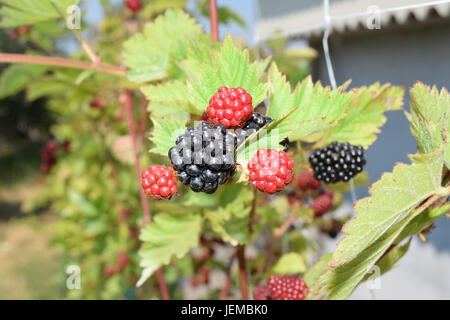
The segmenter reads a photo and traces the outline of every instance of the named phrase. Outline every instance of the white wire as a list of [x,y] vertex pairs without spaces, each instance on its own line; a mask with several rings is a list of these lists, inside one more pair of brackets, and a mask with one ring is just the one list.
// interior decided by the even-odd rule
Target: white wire
[[[256,42],[260,42],[265,41],[282,36],[288,37],[296,34],[298,35],[304,33],[311,32],[322,28],[326,29],[326,23],[320,23],[306,27],[297,29],[293,29],[279,33],[275,33],[266,37],[263,39],[256,39]],[[401,6],[383,9],[376,12],[382,14],[386,13],[390,13],[407,10],[438,5],[450,3],[450,0],[438,0],[432,1],[410,5]],[[334,21],[347,20],[352,18],[363,17],[374,14],[373,12],[369,12],[359,12],[346,15],[336,16],[329,16],[330,22]]]
[[331,60],[329,50],[328,42],[328,38],[330,33],[331,21],[329,13],[329,0],[324,0],[324,15],[325,29],[324,33],[323,40],[322,40],[326,63],[327,68],[330,82],[332,88],[335,89],[337,88],[337,85]]

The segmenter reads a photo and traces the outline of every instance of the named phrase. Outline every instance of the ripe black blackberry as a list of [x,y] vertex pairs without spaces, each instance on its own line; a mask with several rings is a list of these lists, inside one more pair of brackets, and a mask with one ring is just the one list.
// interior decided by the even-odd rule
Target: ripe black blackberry
[[173,168],[177,171],[179,180],[196,192],[214,193],[220,184],[224,184],[231,177],[236,173],[236,167],[234,154],[235,148],[235,136],[230,134],[222,124],[216,124],[216,125],[203,121],[194,126],[187,128],[185,134],[178,137],[176,141],[176,145],[169,150],[169,157],[172,163]]
[[318,180],[328,183],[336,183],[342,181],[348,181],[362,171],[366,161],[364,158],[364,149],[360,146],[354,146],[347,143],[339,143],[335,141],[323,148],[319,148],[313,151],[309,158],[309,161],[314,171],[314,177]]
[[[237,140],[237,146],[241,145],[246,139],[266,125],[274,120],[268,117],[254,111],[252,118],[246,122],[242,129],[237,129],[235,132]],[[289,141],[287,137],[279,143],[284,147],[283,151],[287,152],[288,150]]]

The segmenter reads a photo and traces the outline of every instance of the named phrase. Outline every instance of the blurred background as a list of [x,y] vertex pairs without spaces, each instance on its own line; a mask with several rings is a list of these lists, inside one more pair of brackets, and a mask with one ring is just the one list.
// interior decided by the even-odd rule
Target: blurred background
[[[66,297],[64,283],[66,278],[65,266],[71,262],[60,247],[48,245],[56,240],[50,235],[58,216],[54,206],[40,206],[30,202],[44,186],[44,176],[51,168],[43,167],[43,155],[50,147],[47,142],[53,138],[52,127],[60,116],[55,109],[45,107],[48,102],[43,94],[36,94],[30,100],[30,93],[20,89],[20,77],[15,79],[19,84],[15,93],[6,92],[5,84],[0,84],[0,299],[52,299]],[[409,0],[330,0],[330,15],[337,18],[331,21],[329,42],[331,59],[338,85],[352,78],[351,87],[357,87],[377,82],[405,86],[407,90],[418,80],[426,84],[450,88],[450,3],[383,12],[382,9],[420,4],[427,1]],[[229,32],[235,37],[243,39],[259,56],[272,55],[293,86],[311,72],[314,81],[330,84],[322,47],[324,17],[322,1],[304,0],[219,0],[218,4],[222,9],[220,31],[221,40]],[[443,216],[429,235],[427,245],[415,238],[407,255],[398,263],[398,267],[381,278],[381,288],[371,292],[362,284],[350,298],[359,299],[443,299],[450,299],[450,221]],[[367,169],[371,181],[377,181],[384,171],[391,171],[396,162],[408,162],[407,153],[416,153],[416,146],[403,111],[387,113],[388,119],[376,141],[367,153],[368,162]],[[48,47],[30,37],[21,38],[20,30],[15,33],[0,31],[0,52],[50,51],[71,55],[81,50],[72,34],[61,35],[60,40]],[[83,0],[83,34],[91,43],[96,43],[107,18],[104,8],[105,0]],[[177,7],[185,7],[203,26],[205,31],[209,33],[209,21],[204,1],[173,1]],[[323,252],[333,251],[338,239],[323,238]],[[109,4],[115,13],[123,9],[123,0],[110,0]],[[359,187],[356,198],[368,196],[367,187]],[[404,108],[409,109],[409,95],[406,93]],[[154,1],[143,1],[150,6]],[[66,141],[58,141],[62,147]],[[113,23],[107,20],[112,29]]]

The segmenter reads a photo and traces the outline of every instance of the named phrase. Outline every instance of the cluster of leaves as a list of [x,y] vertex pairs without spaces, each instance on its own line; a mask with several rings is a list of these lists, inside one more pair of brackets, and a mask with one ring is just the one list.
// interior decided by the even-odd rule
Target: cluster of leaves
[[[151,163],[168,164],[167,153],[178,135],[205,111],[210,97],[222,86],[242,87],[252,95],[255,106],[266,101],[266,114],[275,120],[238,147],[236,158],[244,181],[247,161],[262,147],[282,148],[278,143],[286,137],[292,142],[294,156],[301,167],[306,167],[305,154],[310,148],[324,146],[332,141],[347,142],[369,148],[386,119],[385,112],[402,108],[404,88],[379,83],[349,90],[350,81],[335,90],[312,81],[311,76],[300,80],[299,74],[287,78],[282,72],[299,63],[300,52],[282,52],[272,43],[274,59],[254,60],[256,54],[228,36],[223,43],[212,44],[200,25],[181,9],[171,9],[156,17],[166,6],[159,1],[151,1],[133,21],[140,27],[144,18],[157,18],[143,26],[142,33],[135,33],[128,15],[119,13],[107,15],[96,49],[105,63],[117,65],[123,61],[128,69],[127,78],[120,81],[98,73],[29,66],[11,66],[2,75],[0,86],[8,96],[26,88],[29,100],[49,96],[48,106],[59,118],[52,131],[58,139],[71,141],[71,153],[62,160],[47,178],[47,186],[33,206],[52,201],[53,210],[61,213],[62,219],[55,225],[55,241],[64,247],[70,259],[78,261],[84,271],[82,291],[72,293],[85,297],[118,298],[136,283],[143,284],[160,267],[169,266],[164,270],[173,296],[180,277],[193,272],[196,264],[188,253],[207,239],[215,239],[230,246],[245,245],[261,249],[249,265],[255,285],[269,274],[303,274],[311,290],[310,298],[345,299],[358,284],[366,279],[371,267],[376,265],[385,273],[407,251],[409,243],[402,245],[403,240],[423,230],[448,211],[450,149],[448,142],[450,99],[448,91],[428,88],[418,82],[411,91],[411,113],[407,115],[420,152],[411,156],[412,164],[399,164],[371,187],[371,196],[358,202],[355,207],[357,215],[342,229],[346,234],[334,253],[323,256],[318,263],[308,270],[309,251],[317,245],[303,235],[302,229],[318,226],[309,209],[291,209],[285,193],[269,199],[257,195],[245,182],[226,185],[213,195],[197,194],[182,189],[176,200],[168,202],[152,202],[151,211],[155,221],[142,227],[140,249],[133,230],[141,226],[137,184],[129,155],[130,141],[122,115],[120,91],[139,88],[148,101],[147,107],[151,120],[151,155],[142,156],[143,166]],[[44,28],[61,14],[52,0],[27,0],[18,5],[10,0],[0,0],[3,28],[33,23],[34,37],[49,38]],[[119,252],[127,252],[131,262],[125,271],[126,276],[102,277],[106,268],[114,264]],[[286,219],[286,212],[295,215],[301,227],[285,234],[283,246],[273,235]],[[97,98],[104,100],[105,109],[92,109],[90,103]],[[210,265],[225,269],[226,265],[211,258]],[[87,60],[85,54],[77,53],[71,58]],[[185,1],[173,1],[173,7],[181,8]],[[123,44],[123,56],[117,56],[117,46]],[[124,211],[133,213],[127,219],[120,218]],[[140,272],[138,264],[144,269],[139,280],[134,276]],[[62,5],[77,4],[75,0],[66,0]],[[53,42],[48,42],[47,52],[53,50]],[[132,294],[148,293],[142,288]],[[293,56],[292,64],[286,62],[288,56]]]
[[[404,88],[377,84],[348,91],[349,81],[335,91],[313,82],[309,76],[293,88],[274,62],[265,74],[269,59],[250,62],[248,51],[243,49],[228,36],[221,46],[210,46],[193,21],[182,30],[193,30],[189,40],[184,39],[173,45],[172,52],[184,54],[173,55],[172,61],[177,67],[165,65],[166,70],[177,70],[176,77],[172,74],[170,82],[143,84],[141,89],[152,103],[149,108],[155,126],[151,138],[155,146],[151,151],[165,156],[179,130],[203,113],[210,97],[221,86],[241,86],[251,93],[256,104],[268,99],[267,115],[276,120],[265,128],[265,134],[252,136],[237,151],[237,161],[244,169],[247,162],[262,145],[280,149],[278,143],[286,136],[292,141],[311,143],[316,147],[324,146],[332,141],[347,142],[367,148],[376,140],[376,135],[386,120],[384,112],[402,109]],[[438,99],[418,84],[412,91],[413,101],[412,130],[419,140],[419,149],[434,153],[412,156],[412,165],[398,165],[392,174],[387,174],[371,188],[371,197],[361,200],[355,207],[358,216],[346,225],[343,231],[348,235],[339,244],[333,256],[325,256],[319,264],[305,274],[312,289],[311,298],[345,298],[362,281],[372,265],[376,264],[386,271],[403,255],[407,247],[398,245],[403,239],[425,228],[446,211],[446,207],[440,207],[418,226],[416,218],[424,219],[424,215],[418,215],[434,202],[428,199],[445,198],[449,188],[442,186],[443,176],[443,151],[437,150],[446,138],[448,102],[444,91]],[[207,222],[204,227],[206,231],[210,230],[232,245],[242,244],[251,245],[263,224],[274,230],[283,219],[283,214],[290,209],[279,205],[262,207],[257,205],[253,213],[260,217],[251,233],[248,228],[248,221],[251,210],[249,205],[254,197],[247,187],[228,186],[214,200],[195,210],[195,216]],[[180,252],[164,251],[168,256],[155,261],[153,250],[161,250],[161,243],[148,235],[155,228],[149,226],[145,231],[145,244],[141,251],[144,272],[141,283],[159,266],[169,263],[171,257],[180,256]],[[284,270],[286,261],[306,261],[295,250],[281,257],[274,270]],[[190,198],[189,204],[202,203],[202,197],[188,193],[175,202],[175,207],[182,205],[186,197]],[[148,41],[137,37],[126,44],[126,53],[131,57],[139,57],[138,52],[132,49],[138,41]],[[153,102],[173,108],[173,115],[158,115],[157,108],[152,108]],[[234,188],[244,188],[228,203],[221,203],[222,194],[233,194]],[[167,12],[162,21],[171,19],[171,15],[181,15],[176,21],[182,21],[183,12]],[[304,228],[311,222],[310,212],[302,210]],[[431,112],[433,104],[439,105],[440,113]],[[129,77],[133,80],[133,64],[128,64],[131,69]],[[148,30],[156,29],[157,24],[147,26]],[[159,228],[166,230],[161,220]],[[196,228],[200,237],[202,228]],[[280,217],[273,213],[282,211]],[[191,242],[192,247],[197,245],[196,241]],[[301,241],[299,245],[305,247],[305,242]],[[183,118],[178,117],[183,111]],[[184,215],[179,217],[184,221]]]

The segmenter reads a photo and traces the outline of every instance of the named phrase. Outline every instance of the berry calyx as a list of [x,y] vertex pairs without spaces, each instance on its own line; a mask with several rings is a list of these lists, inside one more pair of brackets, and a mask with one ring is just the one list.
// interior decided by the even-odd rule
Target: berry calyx
[[225,127],[219,124],[215,125],[208,122],[199,122],[196,126],[192,126],[187,129],[184,135],[179,136],[176,141],[176,145],[169,150],[169,157],[172,163],[173,168],[177,171],[179,180],[184,184],[188,186],[195,192],[204,192],[210,194],[214,193],[217,189],[219,185],[226,183],[236,172],[236,166],[234,153],[235,149],[235,137],[228,132]]
[[142,4],[140,0],[126,0],[126,5],[131,11],[135,13],[139,12],[142,8]]
[[292,170],[295,164],[293,160],[289,158],[285,152],[272,149],[260,149],[248,164],[250,184],[255,188],[267,194],[273,194],[282,190],[292,181],[293,176],[293,172]]
[[207,120],[208,121],[214,124],[220,124],[228,128],[242,128],[245,124],[253,115],[252,98],[243,88],[233,88],[221,87],[215,95],[210,99],[209,104],[206,110]]
[[298,176],[296,180],[296,187],[300,190],[305,191],[310,190],[314,190],[318,189],[321,185],[319,181],[314,178],[314,174],[312,171],[308,170],[303,170]]
[[314,200],[310,206],[310,209],[314,212],[314,216],[317,218],[322,216],[333,208],[333,198],[331,197],[327,194],[323,194],[314,199]]
[[279,276],[272,275],[269,279],[267,286],[269,290],[270,294],[270,300],[304,300],[308,292],[308,288],[304,281],[298,278],[289,275]]
[[165,199],[169,199],[178,191],[176,177],[171,169],[164,166],[158,165],[152,165],[147,169],[142,172],[142,180],[141,184],[146,194],[152,197],[157,200]]
[[253,299],[256,300],[268,300],[270,293],[270,292],[267,286],[265,285],[259,285],[255,287],[253,291]]
[[314,171],[314,177],[318,180],[328,183],[336,183],[342,181],[348,181],[362,171],[366,161],[364,158],[364,149],[360,146],[354,146],[347,143],[338,143],[336,141],[323,148],[319,148],[313,151],[309,158],[309,161]]

